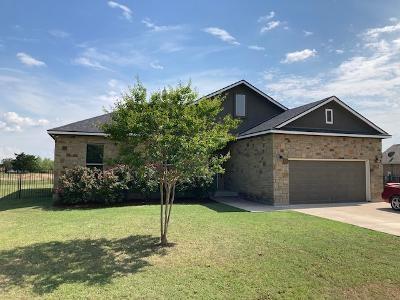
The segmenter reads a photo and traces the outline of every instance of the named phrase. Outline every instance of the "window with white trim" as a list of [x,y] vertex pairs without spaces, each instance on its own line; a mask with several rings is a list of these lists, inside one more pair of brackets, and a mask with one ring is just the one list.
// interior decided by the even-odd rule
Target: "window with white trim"
[[326,124],[332,124],[334,123],[333,116],[333,110],[331,109],[325,109],[325,112]]
[[236,94],[235,97],[235,116],[238,117],[245,117],[246,115],[246,98],[244,94]]
[[86,161],[86,165],[88,168],[92,168],[103,169],[103,165],[104,165],[103,161],[104,151],[104,145],[102,144],[87,144]]

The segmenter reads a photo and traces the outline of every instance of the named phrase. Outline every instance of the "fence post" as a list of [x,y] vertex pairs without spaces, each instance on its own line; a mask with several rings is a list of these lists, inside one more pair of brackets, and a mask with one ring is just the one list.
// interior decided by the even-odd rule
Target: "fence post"
[[23,174],[19,173],[18,184],[18,198],[21,199],[22,187],[22,175]]

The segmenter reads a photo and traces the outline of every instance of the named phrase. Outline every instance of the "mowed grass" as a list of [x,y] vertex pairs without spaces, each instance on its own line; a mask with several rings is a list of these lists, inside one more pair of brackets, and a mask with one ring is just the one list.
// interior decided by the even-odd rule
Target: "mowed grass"
[[130,206],[90,209],[54,209],[50,199],[29,200],[0,200],[0,299],[43,298],[66,299],[104,299],[119,298],[142,299],[213,299],[342,298],[399,298],[400,261],[398,257],[400,241],[397,237],[294,212],[246,213],[217,203],[194,204],[177,204],[173,208],[169,239],[174,244],[165,249],[158,247],[159,207],[155,205]]

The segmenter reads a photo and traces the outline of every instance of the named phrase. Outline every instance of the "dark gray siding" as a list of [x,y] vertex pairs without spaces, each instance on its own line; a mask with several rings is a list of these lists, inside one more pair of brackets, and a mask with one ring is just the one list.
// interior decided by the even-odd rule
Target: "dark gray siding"
[[[336,102],[330,102],[298,119],[286,125],[281,129],[292,130],[319,131],[328,132],[352,133],[357,134],[382,134],[366,123],[358,118]],[[325,119],[325,109],[333,109],[334,124],[326,124]]]
[[235,106],[235,94],[246,94],[246,117],[241,119],[242,121],[238,128],[236,132],[239,133],[243,132],[283,112],[284,110],[257,93],[243,84],[241,84],[223,93],[226,97],[223,106],[223,114],[231,114],[234,118]]

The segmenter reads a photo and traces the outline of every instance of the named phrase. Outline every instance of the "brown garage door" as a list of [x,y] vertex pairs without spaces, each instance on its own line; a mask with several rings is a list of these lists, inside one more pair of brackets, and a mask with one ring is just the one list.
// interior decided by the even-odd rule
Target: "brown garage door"
[[293,160],[289,162],[289,194],[290,204],[346,202],[362,201],[366,201],[366,185],[365,162],[341,161],[309,161]]

